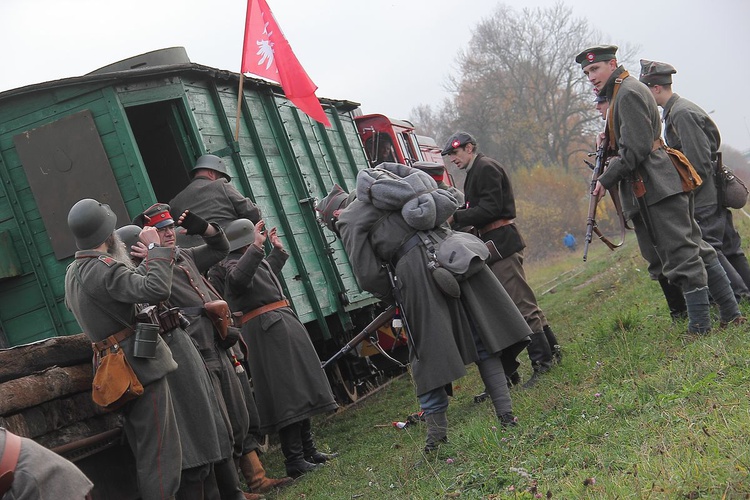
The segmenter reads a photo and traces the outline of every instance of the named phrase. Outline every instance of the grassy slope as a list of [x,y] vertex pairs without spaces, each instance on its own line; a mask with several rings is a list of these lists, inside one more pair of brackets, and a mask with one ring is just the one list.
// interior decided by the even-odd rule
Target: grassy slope
[[[342,452],[338,459],[269,498],[332,498],[560,498],[750,498],[750,422],[748,398],[750,371],[748,327],[735,327],[703,337],[685,336],[685,324],[672,325],[657,283],[649,281],[633,237],[614,253],[595,241],[586,264],[581,262],[581,251],[529,268],[529,277],[543,308],[564,347],[564,363],[544,378],[544,383],[530,390],[512,390],[515,411],[521,426],[510,431],[499,429],[490,403],[474,404],[472,396],[483,389],[474,365],[468,376],[457,382],[449,411],[449,443],[428,457],[423,456],[424,424],[400,429],[376,426],[403,419],[418,408],[410,378],[404,376],[356,407],[314,424],[319,448]],[[270,476],[283,474],[283,458],[277,449],[263,456]],[[523,376],[529,376],[528,359],[523,358]]]

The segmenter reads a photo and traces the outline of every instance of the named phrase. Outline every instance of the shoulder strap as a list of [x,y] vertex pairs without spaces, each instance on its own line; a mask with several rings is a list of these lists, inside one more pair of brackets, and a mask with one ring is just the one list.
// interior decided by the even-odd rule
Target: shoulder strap
[[0,464],[0,498],[12,487],[14,475],[20,453],[21,445],[21,438],[6,429],[5,432],[6,438],[5,447]]
[[617,148],[614,133],[614,125],[613,121],[614,111],[614,106],[615,98],[619,90],[620,85],[625,78],[630,77],[628,72],[626,69],[615,81],[611,98],[610,97],[611,108],[608,114],[607,119],[606,132],[609,137],[609,142],[610,148]]

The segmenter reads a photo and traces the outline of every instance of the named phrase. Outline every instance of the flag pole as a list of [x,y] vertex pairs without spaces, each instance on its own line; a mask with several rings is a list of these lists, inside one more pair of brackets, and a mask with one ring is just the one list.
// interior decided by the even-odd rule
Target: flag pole
[[236,125],[234,139],[237,143],[239,134],[240,118],[242,110],[243,91],[244,81],[244,73],[240,73],[237,108],[236,117]]

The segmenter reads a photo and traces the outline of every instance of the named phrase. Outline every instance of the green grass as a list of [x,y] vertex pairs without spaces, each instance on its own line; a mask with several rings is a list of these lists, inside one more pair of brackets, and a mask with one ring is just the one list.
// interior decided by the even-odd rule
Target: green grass
[[[490,402],[475,404],[472,397],[483,389],[475,366],[471,365],[468,376],[456,382],[449,410],[449,442],[428,457],[422,454],[425,430],[423,423],[400,430],[388,425],[419,409],[408,373],[360,403],[327,419],[315,419],[316,442],[323,451],[339,451],[340,457],[267,498],[286,499],[434,499],[438,498],[515,499],[547,498],[568,499],[750,499],[750,341],[747,326],[715,331],[704,337],[687,336],[685,323],[672,324],[658,284],[650,281],[632,236],[622,248],[612,253],[597,241],[592,244],[588,263],[581,262],[581,251],[529,266],[528,277],[549,320],[563,345],[564,361],[531,390],[512,389],[514,409],[521,426],[510,431],[499,428]],[[283,476],[283,458],[277,448],[262,457],[270,476]],[[531,372],[524,352],[522,374],[527,378]],[[745,217],[738,213],[734,218],[744,229]]]

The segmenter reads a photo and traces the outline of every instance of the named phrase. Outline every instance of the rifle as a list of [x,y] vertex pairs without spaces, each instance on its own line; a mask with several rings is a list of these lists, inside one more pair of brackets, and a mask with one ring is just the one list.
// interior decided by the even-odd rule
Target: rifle
[[396,307],[400,313],[403,326],[407,338],[407,342],[412,350],[416,359],[419,360],[419,357],[416,344],[412,335],[411,329],[408,323],[406,310],[404,309],[400,291],[397,281],[399,279],[395,276],[393,268],[390,263],[383,263],[382,266],[386,269],[391,287],[391,293]]
[[384,356],[401,367],[406,367],[402,363],[390,356],[380,345],[377,338],[377,330],[388,323],[393,317],[396,312],[396,306],[392,305],[382,312],[359,333],[353,338],[335,354],[321,365],[323,370],[366,339],[370,341],[373,346]]
[[593,194],[598,180],[604,169],[608,157],[609,137],[606,133],[603,140],[595,153],[589,153],[589,156],[596,155],[595,165],[587,160],[583,161],[593,170],[589,192],[589,206],[587,218],[587,224],[584,242],[584,247],[583,262],[587,261],[588,247],[592,240],[593,233],[612,250],[621,246],[624,241],[625,229],[631,229],[625,222],[618,193],[617,190],[608,190],[615,206],[620,224],[621,232],[621,238],[618,244],[613,243],[601,233],[596,222],[596,210],[599,198]]

